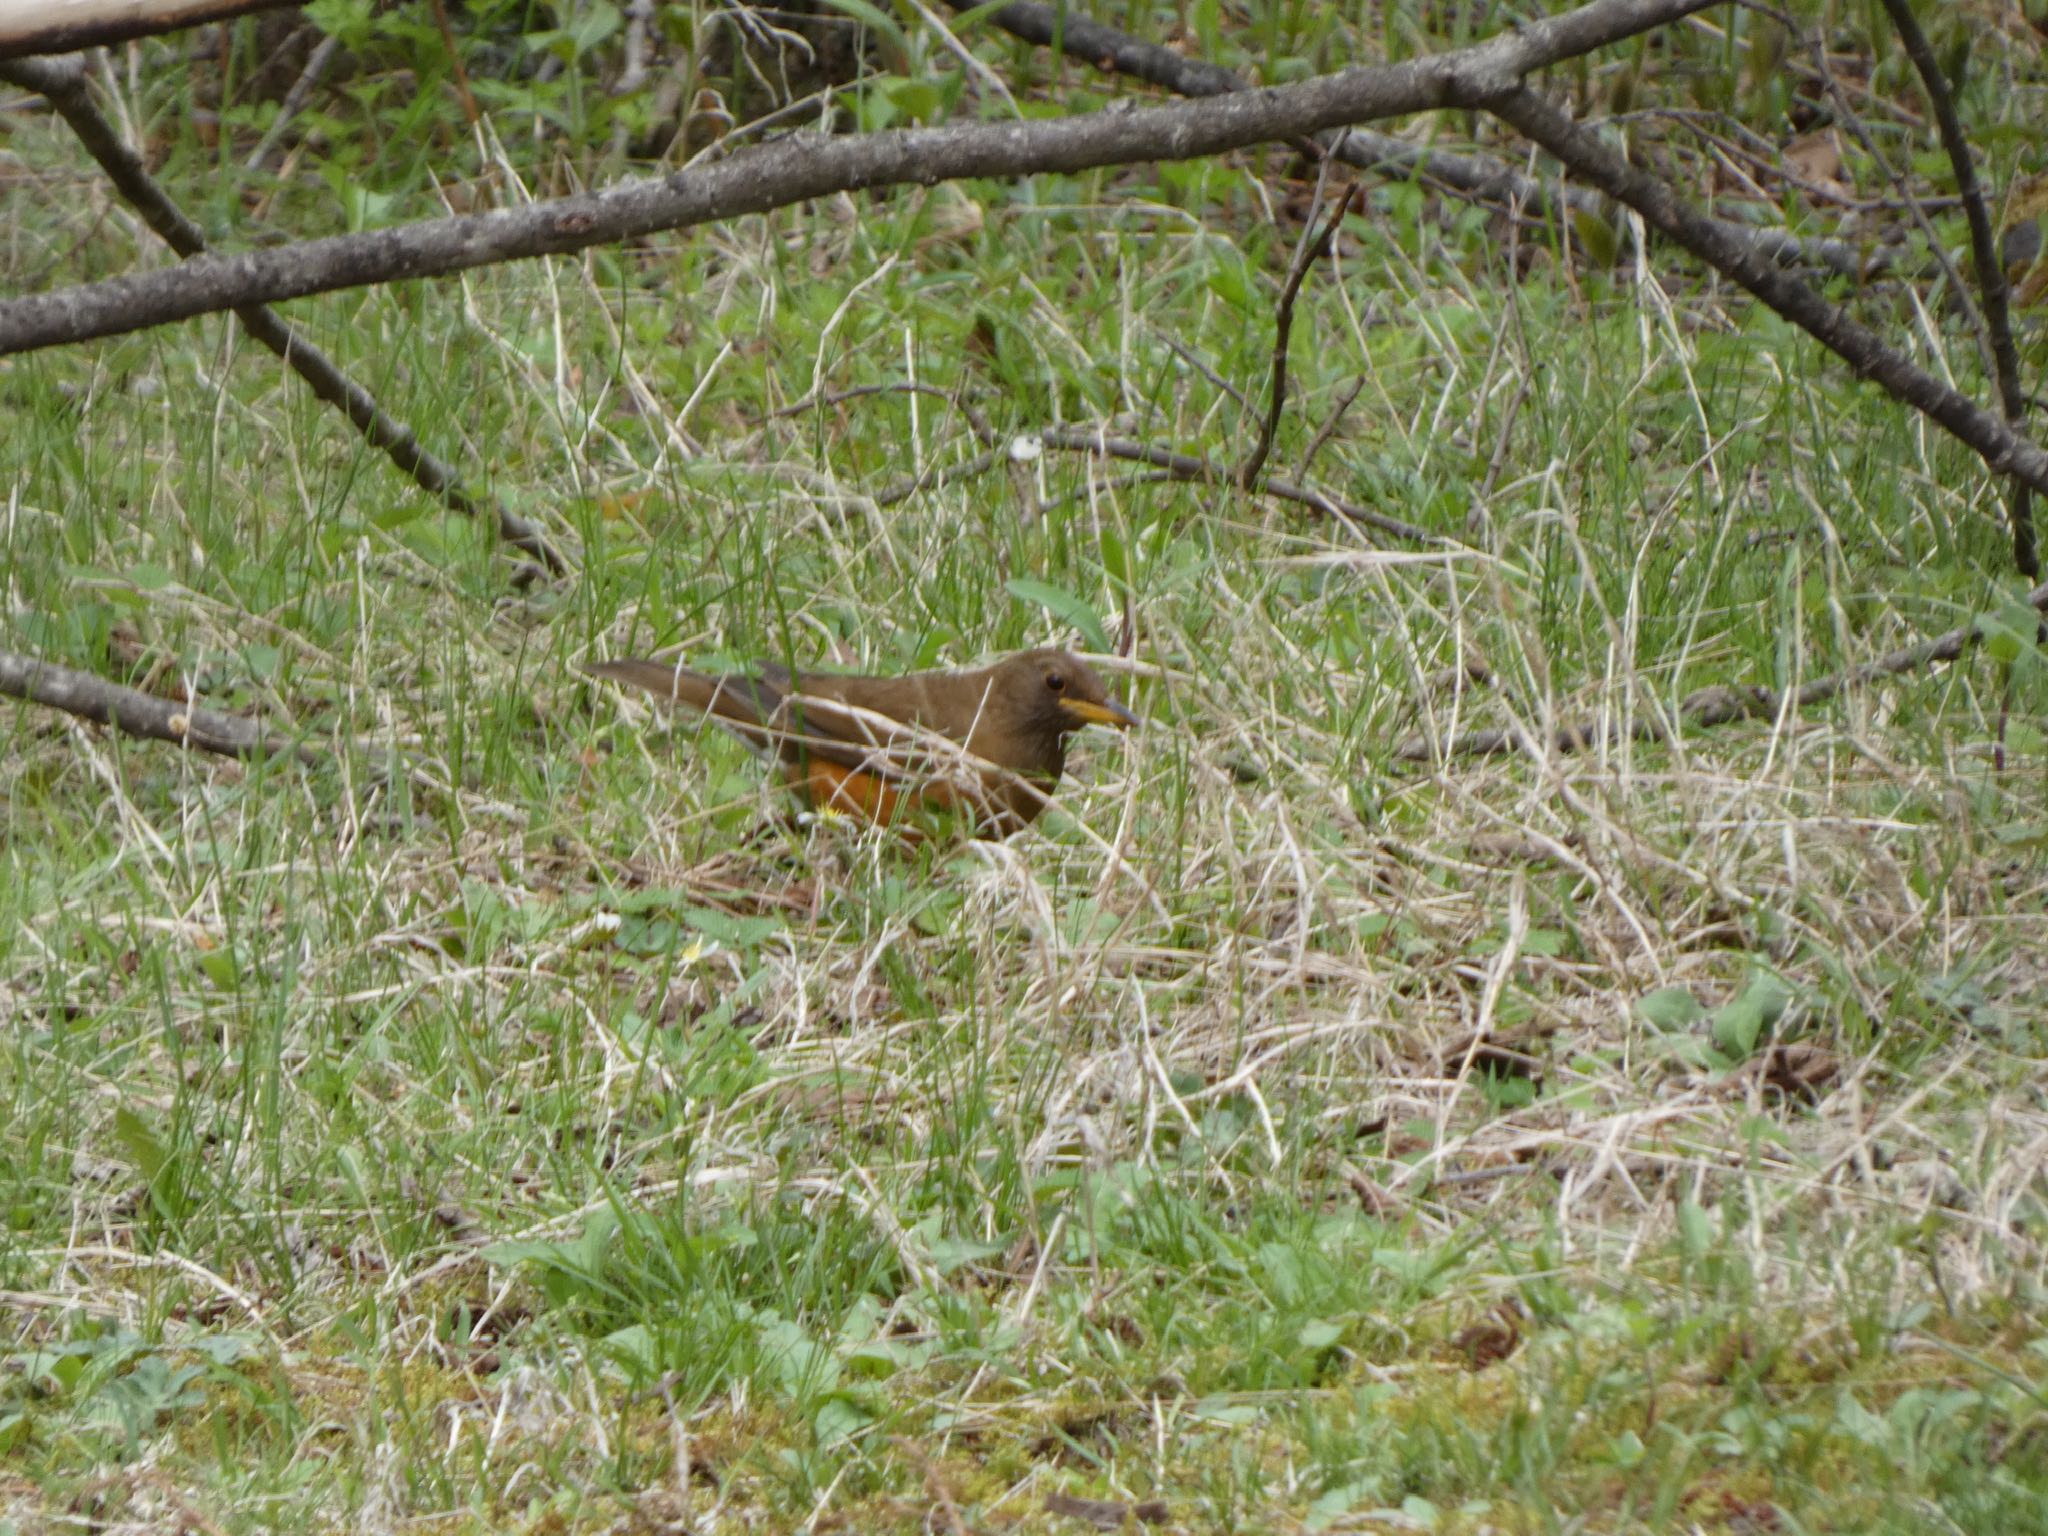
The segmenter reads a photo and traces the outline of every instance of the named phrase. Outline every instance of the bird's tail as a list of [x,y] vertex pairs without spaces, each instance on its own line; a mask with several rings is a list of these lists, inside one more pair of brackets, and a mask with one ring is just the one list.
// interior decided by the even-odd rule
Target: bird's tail
[[637,687],[663,700],[702,710],[724,723],[743,728],[740,734],[749,738],[772,717],[784,698],[783,691],[764,679],[735,675],[716,678],[668,663],[638,658],[621,658],[613,660],[581,663],[580,669],[589,675]]

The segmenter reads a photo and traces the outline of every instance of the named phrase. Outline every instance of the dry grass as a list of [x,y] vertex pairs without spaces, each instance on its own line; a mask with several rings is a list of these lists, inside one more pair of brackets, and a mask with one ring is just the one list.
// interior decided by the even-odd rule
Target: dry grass
[[[259,710],[341,745],[331,771],[188,760],[17,710],[0,783],[7,810],[0,1185],[13,1371],[0,1381],[1,1511],[27,1527],[554,1527],[1073,1528],[1047,1496],[1163,1502],[1180,1528],[1735,1529],[1765,1513],[1805,1529],[2019,1529],[2041,1505],[2044,962],[2041,678],[1983,658],[1854,692],[1826,711],[1644,743],[1399,767],[1400,737],[1656,715],[1703,681],[1796,683],[1997,603],[1997,507],[1981,475],[1771,330],[1658,274],[1471,275],[1453,231],[1361,221],[1304,296],[1288,469],[1356,378],[1366,385],[1314,473],[1473,545],[1414,560],[1260,501],[1054,456],[877,507],[871,488],[977,452],[967,420],[928,397],[873,396],[778,419],[788,402],[874,381],[972,389],[1005,433],[1073,420],[1228,459],[1250,428],[1211,373],[1258,400],[1262,318],[1211,281],[1237,254],[1163,205],[1097,213],[1086,184],[1054,213],[1001,206],[936,236],[923,199],[749,223],[691,246],[669,293],[631,287],[664,254],[485,274],[418,296],[312,307],[427,435],[464,438],[585,554],[582,581],[513,605],[488,549],[433,522],[263,367],[205,352],[207,330],[15,364],[8,643]],[[1137,644],[1114,668],[1149,723],[1128,740],[1087,740],[1055,814],[1012,842],[913,846],[832,818],[795,825],[731,743],[627,709],[567,666],[595,642],[900,667],[1068,636],[1002,586],[1019,575],[1063,587],[1117,632],[1127,575]],[[1248,269],[1267,287],[1291,243],[1279,230]]]

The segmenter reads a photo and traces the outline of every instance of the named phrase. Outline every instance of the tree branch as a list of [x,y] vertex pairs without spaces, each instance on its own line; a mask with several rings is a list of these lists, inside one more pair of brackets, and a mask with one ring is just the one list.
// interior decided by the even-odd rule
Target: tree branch
[[[1248,83],[1230,69],[1185,57],[1168,47],[1138,40],[1114,28],[1060,12],[1038,0],[1015,0],[989,16],[992,23],[1022,40],[1053,48],[1104,72],[1116,72],[1195,99],[1249,89]],[[1523,207],[1541,213],[1556,206],[1597,213],[1601,207],[1595,194],[1567,185],[1548,185],[1490,157],[1441,150],[1355,127],[1327,137],[1320,146],[1325,154],[1368,174],[1423,177],[1469,199]],[[1868,255],[1848,241],[1795,236],[1781,229],[1755,228],[1729,220],[1717,220],[1782,265],[1815,265],[1844,276],[1862,278],[1886,265],[1882,254]],[[972,0],[953,0],[956,11],[972,9]]]
[[[1969,146],[1945,76],[1907,0],[1882,0],[1930,101],[1942,141],[1953,168],[1971,238],[1973,260],[1982,297],[1983,321],[1993,358],[2002,415],[2016,427],[2025,413],[2026,400],[2021,388],[2017,353],[2010,323],[2007,280]],[[2039,581],[2041,574],[2028,486],[2019,483],[2011,489],[2010,522],[2016,565],[2029,581]]]
[[1713,0],[1595,0],[1579,9],[1540,19],[1469,48],[1389,66],[1362,67],[1289,85],[1143,109],[1050,121],[971,124],[834,138],[805,135],[739,151],[711,164],[540,204],[333,237],[263,251],[198,257],[180,267],[0,302],[0,355],[120,333],[242,305],[277,302],[343,288],[452,273],[510,259],[555,254],[769,210],[840,192],[971,177],[1012,177],[1155,160],[1189,160],[1374,119],[1455,106],[1482,106],[1528,71],[1631,37],[1707,7]]
[[42,54],[62,54],[295,4],[300,0],[37,0],[0,14],[0,61]]
[[0,652],[0,692],[112,727],[128,735],[167,742],[234,758],[285,755],[313,765],[325,760],[317,750],[266,730],[256,721],[187,704],[173,703],[74,669],[6,652]]
[[[1172,480],[1221,485],[1236,483],[1235,472],[1215,467],[1200,457],[1079,428],[1043,428],[1038,437],[1045,447],[1060,451],[1077,452],[1150,465],[1164,471]],[[1413,524],[1337,498],[1292,481],[1272,477],[1257,488],[1258,493],[1299,504],[1336,519],[1366,525],[1409,543],[1459,548],[1458,541]]]
[[[493,514],[501,537],[560,575],[568,566],[539,530],[500,504],[487,510],[459,486],[456,470],[424,448],[409,429],[381,409],[370,394],[346,375],[332,360],[265,305],[241,304],[234,311],[249,333],[283,360],[324,401],[342,411],[362,435],[426,491],[454,511],[473,518]],[[121,194],[160,238],[181,256],[194,257],[206,249],[205,233],[170,199],[92,101],[81,61],[30,58],[0,63],[0,78],[43,95],[66,121]]]
[[2048,492],[2048,452],[2016,433],[1999,417],[1933,377],[1751,247],[1684,202],[1669,185],[1633,167],[1602,139],[1578,126],[1538,94],[1518,84],[1483,105],[1566,164],[1570,170],[1638,212],[1649,225],[1742,286],[1844,359],[1858,375],[1874,380],[1897,399],[1930,417],[1977,453],[1998,473],[2011,475]]

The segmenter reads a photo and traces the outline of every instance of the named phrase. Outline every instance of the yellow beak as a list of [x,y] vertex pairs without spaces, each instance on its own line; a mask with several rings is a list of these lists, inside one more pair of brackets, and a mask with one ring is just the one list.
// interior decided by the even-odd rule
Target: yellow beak
[[1060,708],[1085,724],[1098,724],[1123,729],[1139,724],[1139,718],[1117,701],[1110,700],[1099,703],[1080,699],[1061,699]]

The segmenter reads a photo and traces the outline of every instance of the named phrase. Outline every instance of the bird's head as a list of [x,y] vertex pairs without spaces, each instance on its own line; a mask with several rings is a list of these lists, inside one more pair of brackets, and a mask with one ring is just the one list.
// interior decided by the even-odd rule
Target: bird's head
[[998,665],[992,696],[1021,724],[1057,740],[1091,723],[1125,729],[1138,723],[1137,716],[1115,699],[1099,675],[1083,661],[1062,649],[1045,648],[1014,655]]

